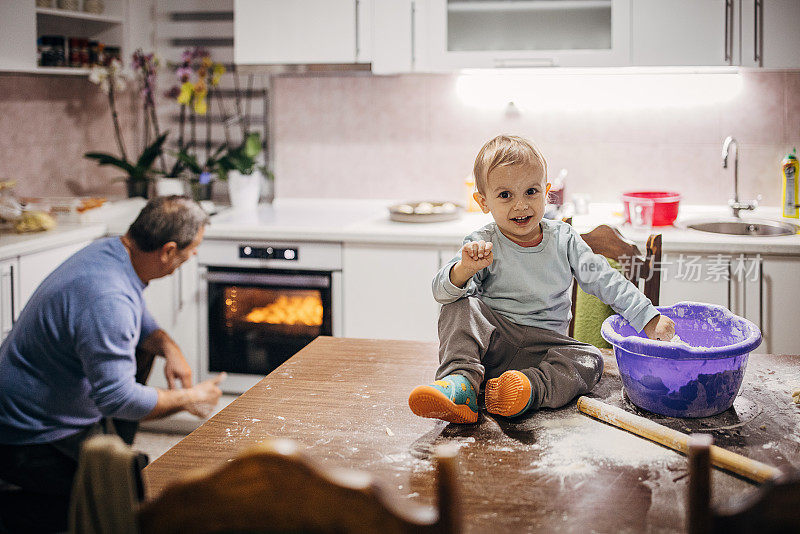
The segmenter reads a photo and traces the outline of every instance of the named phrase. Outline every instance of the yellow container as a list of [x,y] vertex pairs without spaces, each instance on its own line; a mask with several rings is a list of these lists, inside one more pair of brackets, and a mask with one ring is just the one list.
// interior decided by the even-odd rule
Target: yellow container
[[800,213],[798,200],[800,200],[798,193],[798,160],[793,149],[793,152],[786,155],[782,161],[782,196],[783,216],[789,218],[800,218]]

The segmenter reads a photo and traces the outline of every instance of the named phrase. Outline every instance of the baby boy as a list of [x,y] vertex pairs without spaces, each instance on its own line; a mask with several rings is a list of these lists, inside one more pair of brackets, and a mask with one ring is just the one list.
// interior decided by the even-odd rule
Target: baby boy
[[433,297],[442,305],[439,320],[439,366],[434,384],[415,387],[408,400],[414,414],[456,423],[476,423],[478,416],[477,393],[484,382],[486,412],[513,418],[543,407],[557,408],[590,391],[601,378],[603,362],[599,349],[566,336],[571,310],[571,285],[574,277],[585,292],[596,296],[652,339],[670,340],[674,334],[674,322],[657,311],[650,301],[601,256],[596,255],[569,224],[543,219],[548,191],[546,163],[539,151],[522,137],[499,136],[484,144],[473,166],[478,191],[473,195],[484,213],[491,213],[494,221],[466,237],[460,253],[439,271],[433,281]]

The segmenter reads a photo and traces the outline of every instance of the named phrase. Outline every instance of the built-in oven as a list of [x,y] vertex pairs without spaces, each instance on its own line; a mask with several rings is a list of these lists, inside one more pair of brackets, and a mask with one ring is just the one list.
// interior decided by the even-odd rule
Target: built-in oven
[[200,378],[205,379],[223,371],[229,374],[221,389],[228,393],[241,393],[274,370],[319,335],[341,335],[341,246],[336,243],[296,243],[282,242],[206,240],[198,251],[201,279],[200,302],[208,303],[200,315]]

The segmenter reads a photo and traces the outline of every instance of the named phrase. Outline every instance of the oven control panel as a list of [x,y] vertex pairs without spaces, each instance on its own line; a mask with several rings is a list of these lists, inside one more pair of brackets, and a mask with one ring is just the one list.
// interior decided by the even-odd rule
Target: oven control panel
[[261,246],[239,245],[239,259],[274,259],[292,261],[298,261],[299,256],[298,252],[298,248],[283,248],[268,246]]

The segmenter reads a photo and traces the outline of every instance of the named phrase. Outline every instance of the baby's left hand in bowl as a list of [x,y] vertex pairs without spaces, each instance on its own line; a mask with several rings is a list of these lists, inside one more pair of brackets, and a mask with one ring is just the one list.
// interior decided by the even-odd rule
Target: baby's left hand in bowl
[[657,315],[650,320],[644,328],[644,333],[651,339],[663,341],[670,341],[675,335],[675,324],[672,319],[663,315]]

